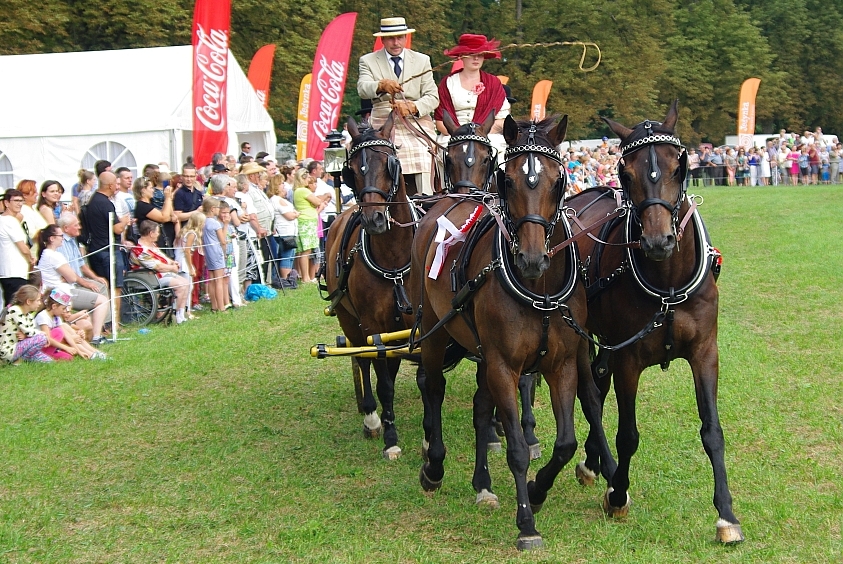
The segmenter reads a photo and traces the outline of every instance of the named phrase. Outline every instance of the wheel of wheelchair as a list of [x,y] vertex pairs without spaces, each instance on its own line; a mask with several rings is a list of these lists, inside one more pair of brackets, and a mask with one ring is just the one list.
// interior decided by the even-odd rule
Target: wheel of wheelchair
[[121,309],[121,315],[128,324],[146,325],[156,318],[158,301],[155,290],[144,277],[128,274],[124,277],[123,290],[123,305]]
[[150,323],[169,323],[173,309],[175,298],[174,292],[169,288],[160,288],[158,280],[154,273],[150,271],[134,271],[126,274],[124,278],[123,291],[124,301],[121,315],[126,323],[141,325],[146,325]]

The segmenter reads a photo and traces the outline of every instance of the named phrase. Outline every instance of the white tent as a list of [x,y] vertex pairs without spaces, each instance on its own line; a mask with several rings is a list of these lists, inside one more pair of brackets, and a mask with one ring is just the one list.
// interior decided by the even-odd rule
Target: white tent
[[[7,188],[26,178],[34,179],[39,186],[46,179],[58,179],[69,192],[81,167],[92,170],[95,160],[108,159],[114,167],[127,166],[137,175],[143,164],[165,162],[176,171],[192,152],[192,46],[8,56],[0,56],[0,72],[6,86],[0,91],[0,187]],[[253,154],[261,150],[274,154],[276,140],[274,124],[233,55],[229,51],[228,78],[228,154],[239,155],[240,142],[249,141]]]

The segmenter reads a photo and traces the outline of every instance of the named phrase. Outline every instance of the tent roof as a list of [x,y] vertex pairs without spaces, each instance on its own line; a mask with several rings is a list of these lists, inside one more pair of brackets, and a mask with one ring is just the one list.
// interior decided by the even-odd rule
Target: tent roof
[[[0,90],[0,138],[58,136],[170,130],[192,130],[192,45],[180,46],[119,50],[0,56],[0,76],[5,77],[5,87]],[[274,124],[233,55],[229,51],[228,108],[228,128],[230,132],[273,131]]]

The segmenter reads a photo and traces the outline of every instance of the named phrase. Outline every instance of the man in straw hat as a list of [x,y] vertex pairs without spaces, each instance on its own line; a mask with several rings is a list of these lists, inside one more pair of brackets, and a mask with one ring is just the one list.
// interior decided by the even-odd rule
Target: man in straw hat
[[[426,55],[405,48],[407,35],[416,31],[407,27],[404,17],[381,18],[380,31],[372,35],[382,38],[384,49],[361,56],[359,63],[358,93],[362,99],[372,100],[373,106],[370,122],[373,128],[381,128],[392,109],[398,114],[423,127],[431,139],[435,138],[434,126],[430,114],[439,104],[437,87],[432,76],[430,58]],[[426,144],[405,127],[401,121],[397,121],[393,130],[393,140],[399,148],[398,154],[409,194],[420,193],[432,194],[431,169],[432,159]]]

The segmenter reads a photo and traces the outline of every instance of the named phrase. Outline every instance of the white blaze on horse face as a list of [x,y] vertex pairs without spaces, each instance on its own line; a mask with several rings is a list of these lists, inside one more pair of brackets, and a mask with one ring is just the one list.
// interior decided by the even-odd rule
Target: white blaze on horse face
[[527,160],[525,160],[522,169],[523,173],[526,175],[528,174],[529,168],[528,164],[530,159],[533,161],[534,171],[536,175],[540,175],[543,169],[543,167],[540,160],[532,155],[529,155]]
[[464,153],[467,153],[468,151],[469,145],[468,143],[464,143],[462,147]]

